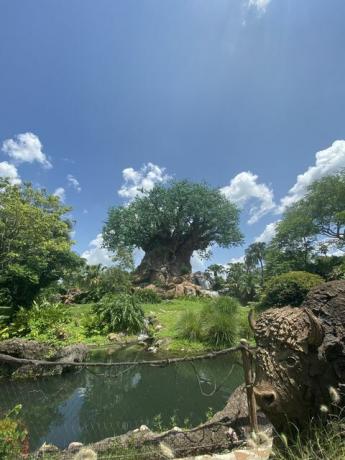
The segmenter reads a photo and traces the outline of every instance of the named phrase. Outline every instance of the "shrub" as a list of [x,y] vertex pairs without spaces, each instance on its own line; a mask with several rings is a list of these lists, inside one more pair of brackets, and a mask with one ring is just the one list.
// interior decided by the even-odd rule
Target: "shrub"
[[162,300],[160,296],[157,292],[152,289],[142,289],[140,288],[136,290],[134,295],[137,299],[139,303],[156,304],[161,303]]
[[239,315],[238,316],[239,307],[239,302],[235,299],[223,296],[213,300],[205,305],[201,312],[186,311],[180,318],[177,324],[177,337],[189,340],[199,340],[215,347],[227,346],[231,346],[235,344],[238,338],[239,327],[238,329]]
[[299,306],[304,300],[310,289],[324,282],[324,281],[320,276],[306,272],[300,271],[290,272],[272,277],[266,284],[261,301],[261,306],[265,307],[282,306],[290,305],[293,306]]
[[28,446],[26,445],[27,437],[27,432],[21,425],[20,421],[16,420],[21,408],[20,404],[13,409],[13,410],[6,414],[4,418],[0,419],[0,458],[3,460],[15,460],[27,454]]
[[220,297],[204,307],[201,313],[203,328],[203,340],[209,344],[216,347],[225,346],[233,346],[237,340],[239,331],[238,326],[239,317],[238,312],[239,304],[237,300],[230,297]]
[[191,341],[202,340],[202,322],[200,313],[188,310],[182,314],[179,320],[176,325],[177,337]]
[[34,301],[32,306],[29,310],[22,308],[19,309],[16,314],[13,322],[10,328],[10,335],[15,336],[25,336],[32,339],[47,341],[54,341],[60,338],[64,338],[64,326],[70,321],[70,313],[65,306],[59,303],[51,303],[45,300],[39,302]]
[[213,308],[223,313],[227,313],[231,315],[237,315],[240,304],[238,300],[232,297],[228,296],[221,296],[214,299],[213,298],[212,304]]
[[107,333],[110,332],[119,332],[136,333],[141,331],[144,325],[144,312],[141,305],[138,301],[135,295],[126,294],[112,295],[110,294],[103,297],[100,302],[93,306],[93,310],[96,315],[100,329]]

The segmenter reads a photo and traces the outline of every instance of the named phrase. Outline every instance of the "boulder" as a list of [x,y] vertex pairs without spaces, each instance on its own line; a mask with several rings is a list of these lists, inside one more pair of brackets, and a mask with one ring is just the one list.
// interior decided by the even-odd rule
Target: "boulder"
[[[87,345],[79,344],[62,347],[57,346],[30,340],[16,338],[7,340],[0,341],[0,354],[8,355],[17,358],[36,360],[61,361],[66,363],[75,362],[80,362],[85,361],[88,353]],[[34,378],[53,375],[59,375],[72,368],[69,366],[58,365],[53,367],[43,366],[32,364],[1,364],[2,374],[13,378]]]

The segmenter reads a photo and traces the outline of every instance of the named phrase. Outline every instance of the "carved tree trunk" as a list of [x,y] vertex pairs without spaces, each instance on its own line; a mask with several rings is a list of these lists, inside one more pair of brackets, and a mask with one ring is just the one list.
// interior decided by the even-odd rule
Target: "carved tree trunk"
[[147,250],[143,259],[136,272],[140,282],[153,282],[158,280],[162,282],[167,282],[169,278],[184,275],[191,273],[191,259],[193,252],[192,244],[188,242],[180,245],[176,248],[171,245],[158,245],[151,249]]

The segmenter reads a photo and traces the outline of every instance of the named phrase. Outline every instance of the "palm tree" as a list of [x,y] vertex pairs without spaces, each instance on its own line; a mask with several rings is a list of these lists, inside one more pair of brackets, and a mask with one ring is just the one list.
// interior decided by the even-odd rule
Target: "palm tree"
[[255,242],[248,247],[245,252],[245,262],[248,267],[256,267],[259,263],[261,275],[261,283],[263,286],[264,280],[264,260],[266,249],[266,243],[262,242]]

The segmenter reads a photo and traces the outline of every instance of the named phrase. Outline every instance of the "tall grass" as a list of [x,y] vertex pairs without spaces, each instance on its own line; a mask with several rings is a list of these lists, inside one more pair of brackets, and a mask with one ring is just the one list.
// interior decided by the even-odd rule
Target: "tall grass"
[[176,333],[177,337],[189,340],[190,341],[202,341],[202,323],[200,313],[188,310],[182,314],[176,325]]
[[230,297],[223,296],[213,300],[204,306],[200,313],[188,311],[182,314],[177,324],[177,337],[191,341],[198,340],[215,347],[232,346],[237,342],[239,329],[239,305],[238,301]]
[[345,460],[345,420],[335,416],[329,420],[323,422],[320,420],[311,424],[307,432],[302,434],[298,433],[296,438],[293,442],[289,442],[283,434],[280,439],[280,443],[283,447],[279,449],[274,449],[272,460]]

